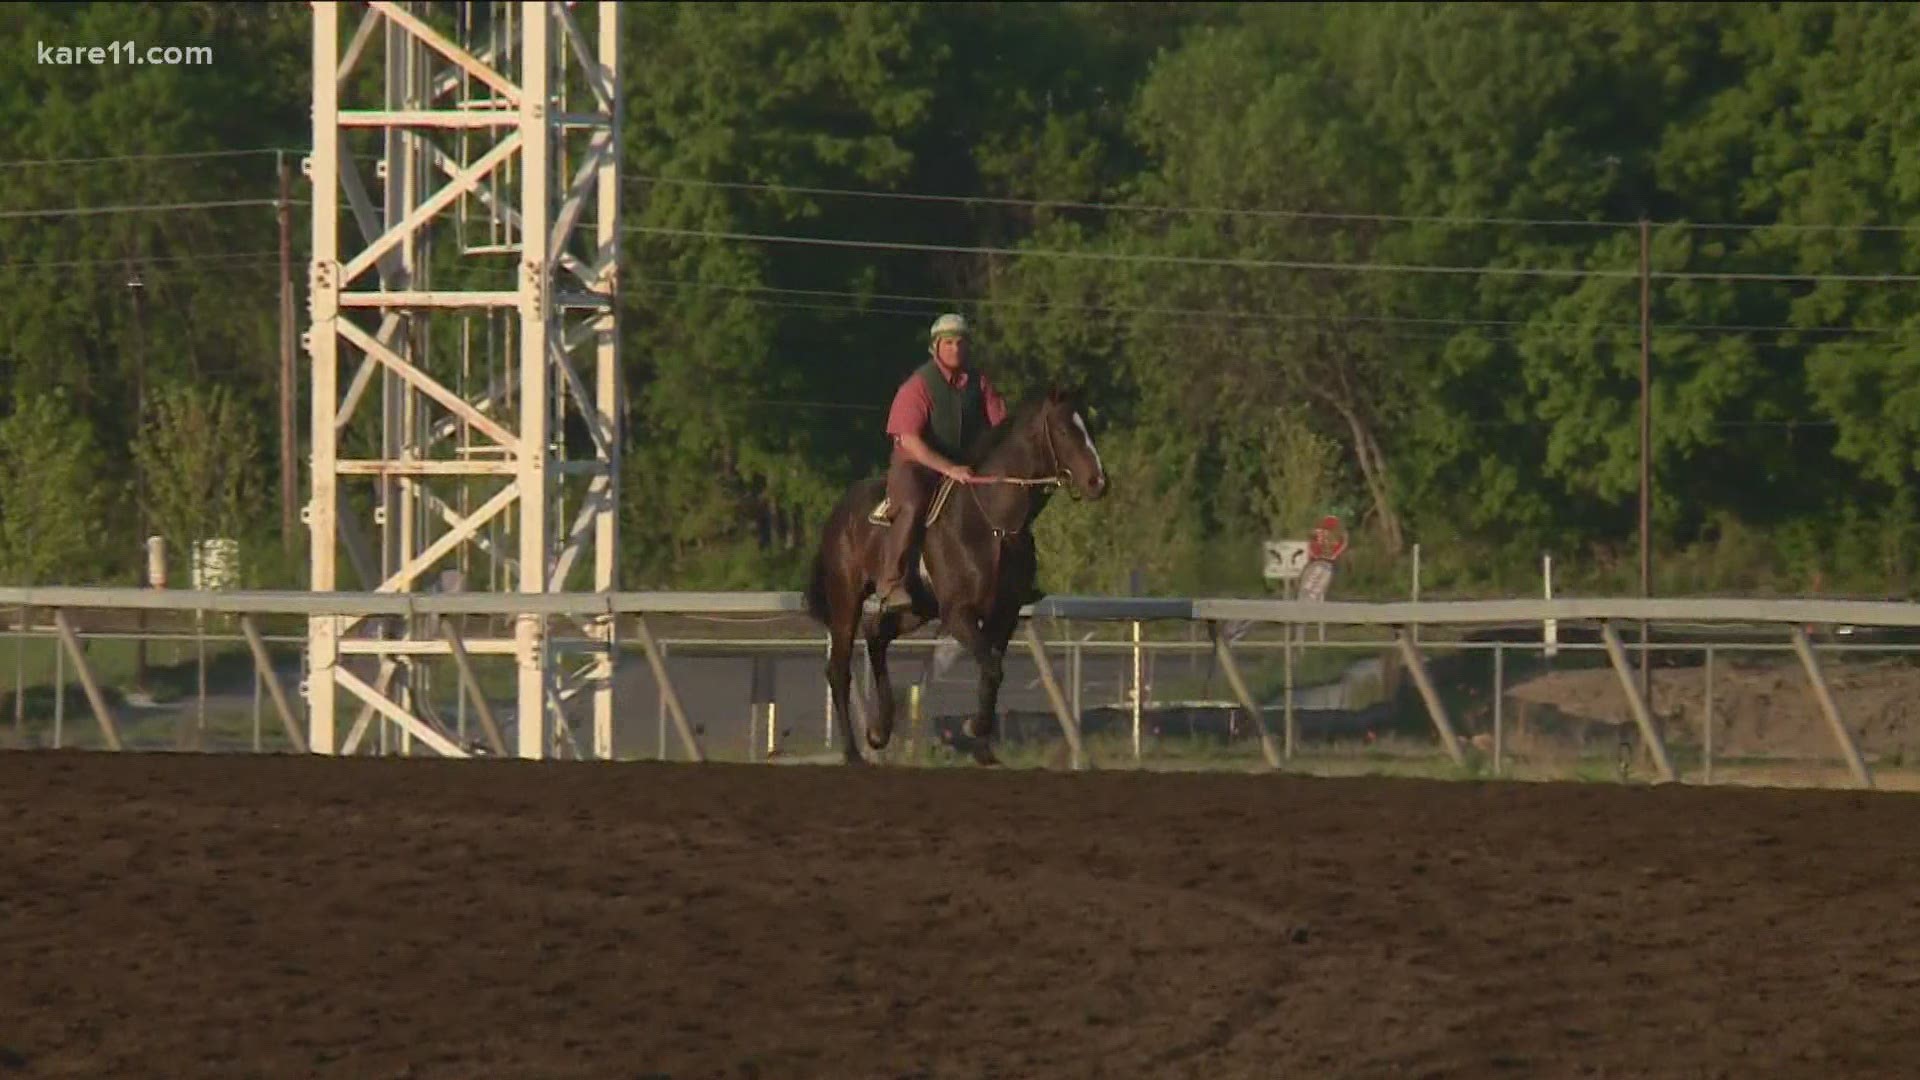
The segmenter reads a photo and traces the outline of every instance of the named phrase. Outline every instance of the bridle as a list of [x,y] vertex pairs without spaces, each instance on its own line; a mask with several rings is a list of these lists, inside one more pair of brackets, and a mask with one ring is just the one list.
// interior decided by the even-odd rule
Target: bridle
[[[1042,424],[1049,458],[1052,464],[1052,474],[1045,477],[993,477],[987,483],[1034,487],[1058,486],[1068,491],[1070,497],[1077,501],[1081,498],[1074,490],[1071,483],[1073,476],[1072,471],[1063,466],[1053,439],[1050,419]],[[997,524],[983,502],[978,489],[981,485],[967,485],[979,510],[995,536],[1003,540],[1024,531],[1024,527],[1004,527]]]

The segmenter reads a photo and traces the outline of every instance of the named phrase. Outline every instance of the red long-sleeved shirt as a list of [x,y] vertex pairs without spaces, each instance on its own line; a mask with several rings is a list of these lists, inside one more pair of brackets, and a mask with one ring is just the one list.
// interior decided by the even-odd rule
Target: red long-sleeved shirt
[[[910,459],[898,440],[905,434],[924,434],[931,417],[932,399],[917,371],[900,385],[890,408],[886,430],[893,440],[892,458],[896,461]],[[989,424],[996,427],[1004,420],[1007,410],[1004,401],[985,374],[973,371],[963,371],[954,376],[947,376],[949,384],[957,389],[964,388],[970,378],[979,378]]]

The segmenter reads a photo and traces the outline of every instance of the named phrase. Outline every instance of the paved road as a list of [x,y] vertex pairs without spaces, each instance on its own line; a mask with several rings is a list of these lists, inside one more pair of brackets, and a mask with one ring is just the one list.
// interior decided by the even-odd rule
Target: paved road
[[[814,755],[838,743],[838,733],[828,734],[824,648],[732,648],[704,645],[695,650],[668,648],[669,676],[707,755],[738,758],[764,746],[765,734],[752,708],[756,664],[770,680],[783,753]],[[904,703],[910,685],[921,684],[923,711],[930,721],[964,718],[975,710],[978,667],[948,640],[937,651],[926,638],[897,643],[891,654],[894,684]],[[619,713],[614,726],[616,756],[685,758],[677,732],[667,717],[651,668],[637,648],[628,648],[618,676]],[[1031,655],[1017,641],[1006,660],[1006,679],[999,697],[1002,739],[1058,738],[1050,706]],[[1149,704],[1177,697],[1227,702],[1232,692],[1205,652],[1146,652],[1142,658]],[[1132,681],[1132,654],[1125,649],[1082,652],[1079,659],[1079,703],[1090,729],[1100,726],[1099,710],[1116,710],[1124,715],[1103,720],[1125,726]],[[216,687],[207,704],[211,713],[250,711],[252,695],[251,677],[241,683]],[[1073,651],[1060,641],[1049,644],[1056,673],[1071,703],[1074,693]],[[510,747],[515,739],[515,704],[510,694],[494,696],[490,702]],[[455,684],[434,686],[439,719],[451,729],[458,724]],[[175,724],[194,709],[191,698],[160,710],[127,709],[127,718],[168,716]],[[570,706],[580,738],[591,731],[589,704],[577,698]],[[855,696],[865,693],[865,651],[855,650]],[[296,692],[301,671],[282,664],[279,677],[290,695]],[[269,703],[262,701],[263,725],[271,740],[279,722]],[[369,660],[348,661],[369,682],[376,676]],[[468,711],[469,737],[479,740],[479,724]],[[489,656],[475,662],[496,665],[504,661]],[[91,721],[76,711],[69,724]]]
[[[827,746],[824,648],[820,652],[689,657],[669,655],[669,678],[704,746],[715,755],[744,755],[752,739],[752,696],[755,660],[771,670],[773,698],[783,748],[793,753],[814,753]],[[893,683],[903,699],[910,685],[921,682],[923,709],[928,717],[967,715],[976,707],[978,667],[955,649],[939,666],[931,649],[909,647],[890,654]],[[660,752],[663,732],[668,757],[682,756],[677,735],[661,708],[659,691],[649,665],[638,656],[623,664],[617,691],[621,705],[615,733],[615,753],[653,756]],[[1083,709],[1125,705],[1129,700],[1132,661],[1129,654],[1085,653],[1080,664],[1080,702]],[[1003,716],[1011,712],[1045,713],[1050,707],[1035,664],[1024,650],[1009,654],[999,704]],[[1144,665],[1150,701],[1156,683],[1190,675],[1206,678],[1206,658],[1148,654]],[[1072,698],[1072,667],[1063,649],[1052,657],[1064,691]],[[856,693],[861,692],[864,655],[855,653]],[[1215,679],[1215,698],[1229,696],[1223,679]],[[1009,738],[1019,736],[1018,727],[1004,731]]]

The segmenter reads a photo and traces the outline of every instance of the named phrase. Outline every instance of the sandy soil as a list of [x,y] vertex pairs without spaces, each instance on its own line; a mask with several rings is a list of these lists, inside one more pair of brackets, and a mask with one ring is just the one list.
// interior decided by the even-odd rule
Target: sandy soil
[[1146,774],[375,760],[65,753],[0,753],[9,822],[0,857],[0,1077],[896,1077],[1887,1076],[1920,1061],[1920,798],[1900,794]]
[[[1839,752],[1830,725],[1819,707],[1804,669],[1795,659],[1718,657],[1713,668],[1714,745],[1717,756],[1837,757]],[[1822,673],[1843,722],[1864,754],[1911,763],[1920,758],[1920,666],[1901,660],[1842,662],[1822,658]],[[1609,669],[1547,673],[1511,687],[1509,699],[1527,705],[1547,705],[1570,717],[1605,725],[1631,725],[1633,721],[1616,675]],[[1706,706],[1706,672],[1697,668],[1654,669],[1652,683],[1654,707],[1670,745],[1700,745]],[[1523,727],[1527,718],[1523,710],[1518,718]]]

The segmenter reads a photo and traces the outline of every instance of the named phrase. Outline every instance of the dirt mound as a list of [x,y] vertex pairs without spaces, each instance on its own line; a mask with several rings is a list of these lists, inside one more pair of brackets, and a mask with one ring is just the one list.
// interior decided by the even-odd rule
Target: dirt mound
[[1465,1075],[1887,1076],[1920,1061],[1920,861],[1909,858],[1920,799],[1895,794],[1168,775],[16,753],[0,755],[9,819],[0,868],[0,1075],[17,1076],[612,1077],[1205,1077]]
[[[1735,756],[1830,758],[1839,754],[1831,730],[1798,660],[1734,661],[1716,656],[1712,674],[1715,753]],[[1863,754],[1909,762],[1920,754],[1920,669],[1902,660],[1841,663],[1822,658],[1822,673],[1841,717]],[[1634,723],[1617,676],[1611,668],[1547,673],[1511,686],[1508,698],[1534,708],[1518,710],[1516,731],[1529,726],[1566,728],[1566,721],[1612,727]],[[1653,704],[1669,746],[1700,746],[1706,707],[1706,671],[1702,668],[1655,668],[1652,678]]]

